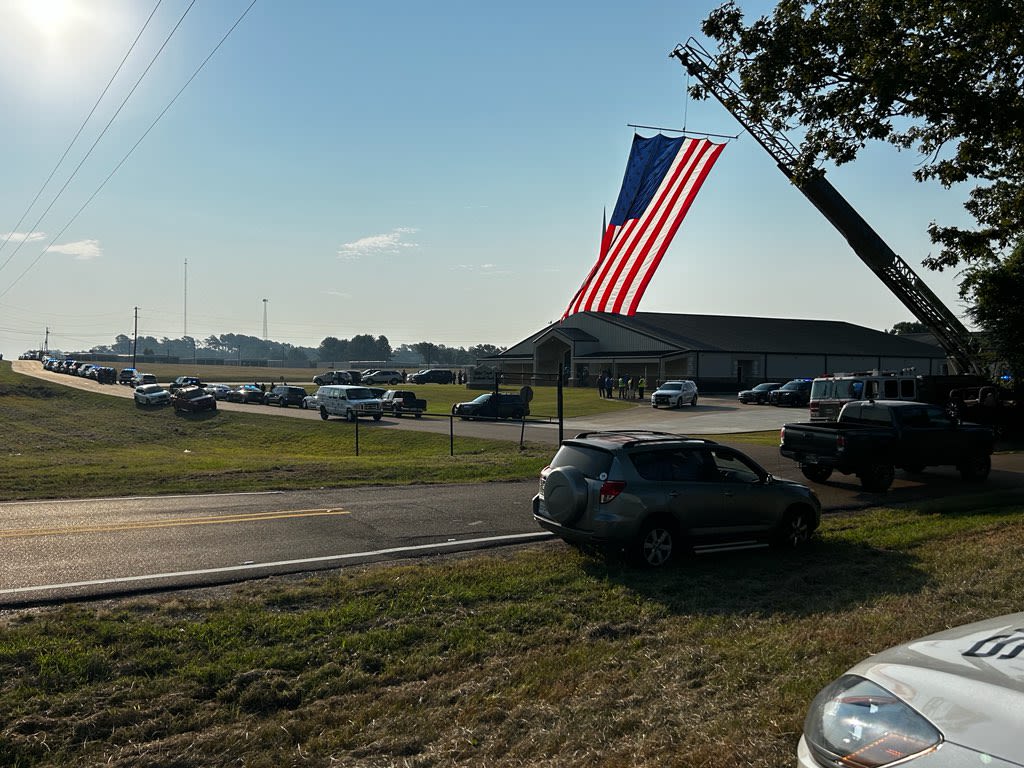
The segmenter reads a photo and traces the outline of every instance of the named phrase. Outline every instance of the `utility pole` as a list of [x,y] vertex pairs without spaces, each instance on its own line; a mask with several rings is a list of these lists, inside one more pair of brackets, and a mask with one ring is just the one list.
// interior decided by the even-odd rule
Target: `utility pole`
[[264,305],[263,316],[263,340],[268,341],[267,311],[267,307],[268,301],[267,297],[262,299]]
[[134,309],[134,329],[132,349],[132,369],[136,368],[136,358],[138,323],[138,308],[137,305]]
[[184,292],[183,315],[183,336],[188,337],[187,318],[188,285],[188,261],[186,257],[184,261]]

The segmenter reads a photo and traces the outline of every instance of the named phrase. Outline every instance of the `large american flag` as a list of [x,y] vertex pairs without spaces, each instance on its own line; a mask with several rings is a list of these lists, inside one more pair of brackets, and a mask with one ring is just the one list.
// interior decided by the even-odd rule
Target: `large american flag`
[[647,138],[635,135],[625,175],[616,206],[603,234],[599,257],[566,309],[562,319],[578,312],[591,311],[633,315],[665,252],[707,175],[724,147],[705,140],[659,135]]

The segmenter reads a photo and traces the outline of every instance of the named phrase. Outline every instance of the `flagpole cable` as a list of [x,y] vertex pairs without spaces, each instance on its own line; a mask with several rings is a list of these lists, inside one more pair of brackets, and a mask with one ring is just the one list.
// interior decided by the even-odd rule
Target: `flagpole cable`
[[683,128],[684,133],[687,127],[688,111],[688,107],[690,99],[689,88],[689,80],[690,76],[688,71],[686,74],[684,93],[684,105]]
[[742,133],[734,135],[723,134],[695,131],[684,128],[682,129],[669,128],[645,125],[631,124],[627,124],[627,127],[638,129],[654,130],[664,132],[680,133],[684,134],[732,140],[738,139]]

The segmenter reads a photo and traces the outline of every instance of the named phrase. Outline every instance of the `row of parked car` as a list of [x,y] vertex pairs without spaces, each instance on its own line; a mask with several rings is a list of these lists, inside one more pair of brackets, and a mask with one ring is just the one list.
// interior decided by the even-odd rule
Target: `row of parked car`
[[798,378],[785,382],[767,382],[759,384],[750,389],[740,391],[737,396],[738,401],[743,404],[749,404],[781,406],[808,406],[810,399],[813,378]]
[[404,371],[389,369],[367,369],[362,371],[350,370],[333,370],[321,372],[313,377],[312,383],[319,386],[336,384],[341,385],[372,385],[387,384],[392,386],[402,383],[422,384],[429,383],[452,384],[455,380],[455,375],[451,370],[437,369],[424,369],[411,374]]
[[41,360],[44,369],[55,372],[70,375],[74,375],[94,380],[100,383],[118,383],[118,373],[116,369],[108,366],[101,366],[71,359],[62,359],[46,357]]

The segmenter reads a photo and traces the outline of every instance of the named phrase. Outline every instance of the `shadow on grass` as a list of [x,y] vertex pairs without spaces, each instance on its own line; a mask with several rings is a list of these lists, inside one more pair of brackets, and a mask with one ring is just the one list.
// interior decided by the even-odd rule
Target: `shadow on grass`
[[831,610],[842,610],[873,601],[882,596],[917,593],[928,585],[931,579],[917,564],[916,558],[909,554],[841,541],[823,541],[815,539],[804,551],[781,553],[766,549],[691,556],[672,567],[654,571],[641,569],[618,560],[589,559],[585,567],[593,577],[612,581],[678,614],[729,615],[782,615],[794,617],[812,615]]

